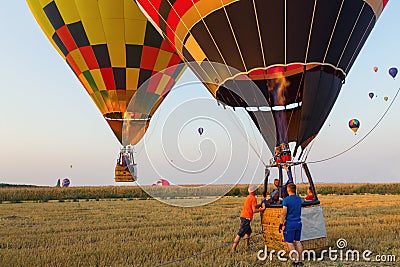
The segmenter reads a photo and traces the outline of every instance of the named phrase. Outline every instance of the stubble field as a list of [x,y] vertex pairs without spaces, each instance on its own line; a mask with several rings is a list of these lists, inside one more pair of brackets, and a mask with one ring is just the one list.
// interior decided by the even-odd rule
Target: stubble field
[[[244,197],[225,197],[216,202],[206,206],[193,208],[181,208],[169,206],[154,200],[111,199],[68,201],[63,202],[53,201],[39,203],[29,202],[0,204],[0,266],[153,266],[223,246],[227,243],[226,247],[167,265],[168,266],[291,266],[290,262],[281,262],[275,256],[272,262],[268,259],[264,261],[257,260],[257,251],[264,247],[261,235],[255,236],[250,241],[255,251],[245,253],[243,241],[239,246],[239,254],[233,255],[230,251],[230,245],[238,229],[240,212]],[[305,266],[400,266],[400,195],[331,195],[319,197],[324,212],[330,247],[335,248],[337,239],[344,238],[347,242],[346,249],[369,250],[373,252],[371,259],[378,255],[396,256],[396,262],[372,262],[332,261],[326,256],[322,262],[305,261]],[[261,232],[260,217],[257,213],[252,223],[254,233]]]

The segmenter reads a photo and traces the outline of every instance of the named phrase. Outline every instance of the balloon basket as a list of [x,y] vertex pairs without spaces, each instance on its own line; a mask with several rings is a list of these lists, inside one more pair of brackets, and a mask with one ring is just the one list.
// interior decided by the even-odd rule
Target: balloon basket
[[[322,208],[317,196],[312,178],[306,163],[302,162],[292,162],[285,164],[276,164],[268,167],[277,167],[279,171],[279,181],[280,179],[279,195],[282,199],[283,173],[281,169],[296,165],[302,165],[309,182],[311,188],[315,197],[314,201],[305,201],[302,205],[302,212],[301,216],[302,224],[301,241],[304,250],[314,250],[316,253],[328,247],[328,241]],[[282,250],[289,252],[286,242],[284,241],[283,232],[279,233],[280,220],[283,208],[280,200],[277,204],[271,204],[266,207],[265,211],[261,213],[261,220],[264,242],[270,252],[273,249],[277,251]],[[264,185],[264,190],[267,190],[268,182],[269,170],[267,167]]]
[[115,182],[134,182],[136,181],[136,177],[134,178],[131,173],[130,168],[127,166],[122,166],[117,164],[115,168]]
[[[319,204],[302,206],[302,220],[303,224],[301,241],[304,250],[312,250],[319,252],[328,246],[328,242],[326,234],[325,224],[323,219],[322,208]],[[282,250],[289,252],[287,245],[284,240],[283,231],[279,232],[280,218],[282,211],[282,206],[272,206],[266,208],[264,212],[261,214],[261,218],[264,242],[270,252],[273,249],[277,251]],[[319,218],[316,221],[315,218]]]
[[115,169],[115,182],[135,182],[137,179],[137,166],[135,163],[133,153],[133,147],[129,146],[125,146],[121,148]]

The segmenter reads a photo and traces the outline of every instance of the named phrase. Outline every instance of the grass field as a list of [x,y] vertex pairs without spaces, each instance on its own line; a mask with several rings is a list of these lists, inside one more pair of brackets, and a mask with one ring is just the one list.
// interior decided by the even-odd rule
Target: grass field
[[[0,266],[152,266],[221,246],[228,242],[232,242],[239,225],[239,215],[244,197],[226,197],[208,206],[192,208],[182,208],[172,207],[153,200],[103,199],[98,200],[52,201],[37,203],[31,202],[21,203],[4,203],[0,205]],[[339,262],[332,262],[327,258],[321,262],[306,262],[305,266],[400,266],[400,195],[338,195],[320,197],[324,212],[330,246],[335,247],[336,239],[343,238],[347,240],[349,249],[370,250],[376,255],[396,255],[396,263]],[[175,266],[291,266],[289,262],[283,263],[275,259],[271,262],[257,260],[257,252],[245,252],[242,242],[239,246],[239,254],[234,255],[230,254],[230,246],[168,265]],[[251,240],[252,246],[257,250],[263,248],[263,241],[260,235]],[[257,214],[252,224],[254,233],[260,231],[260,218]]]

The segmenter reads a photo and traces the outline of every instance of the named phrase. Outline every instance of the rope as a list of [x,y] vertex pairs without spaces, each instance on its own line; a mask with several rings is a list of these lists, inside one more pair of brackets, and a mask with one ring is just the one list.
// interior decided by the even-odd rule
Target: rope
[[[242,128],[238,121],[240,121],[239,120],[235,114],[236,113],[230,112],[228,112],[228,115],[231,116],[232,120],[231,121],[236,125],[239,130],[239,132],[241,135],[246,141],[250,147],[256,155],[262,164],[266,167],[268,166],[266,162],[263,161],[262,156],[262,150],[260,154],[250,141],[247,134],[247,132],[245,136],[245,132]],[[259,146],[256,138],[255,135],[254,129],[252,127],[252,123],[250,120],[249,115],[244,113],[244,115],[247,115],[247,118],[249,121],[255,141],[257,144],[257,146]]]
[[[208,253],[219,250],[228,246],[234,244],[234,242],[228,242],[224,244],[218,247],[217,247],[207,250],[197,253],[184,257],[173,260],[163,263],[154,266],[157,267],[164,266],[179,262],[192,258]],[[246,238],[241,238],[244,240],[249,239],[256,236],[263,234],[263,232],[261,232],[256,234],[255,234]]]
[[400,88],[399,88],[396,93],[393,99],[388,107],[380,118],[370,131],[368,131],[366,135],[357,142],[345,150],[337,154],[321,160],[319,160],[308,162],[306,163],[311,164],[318,163],[330,160],[340,156],[344,154],[349,151],[355,147],[363,141],[364,141],[369,134],[371,134],[380,123],[386,115],[390,109],[397,97],[400,91]]

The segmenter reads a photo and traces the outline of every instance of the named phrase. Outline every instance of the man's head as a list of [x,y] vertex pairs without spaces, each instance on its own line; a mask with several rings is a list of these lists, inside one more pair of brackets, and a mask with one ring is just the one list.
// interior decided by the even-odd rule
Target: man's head
[[278,188],[279,184],[279,179],[274,179],[274,186]]
[[258,187],[257,185],[249,185],[248,190],[249,194],[255,194],[256,191]]
[[293,183],[291,183],[287,185],[287,190],[289,194],[295,194],[296,192],[296,185]]

